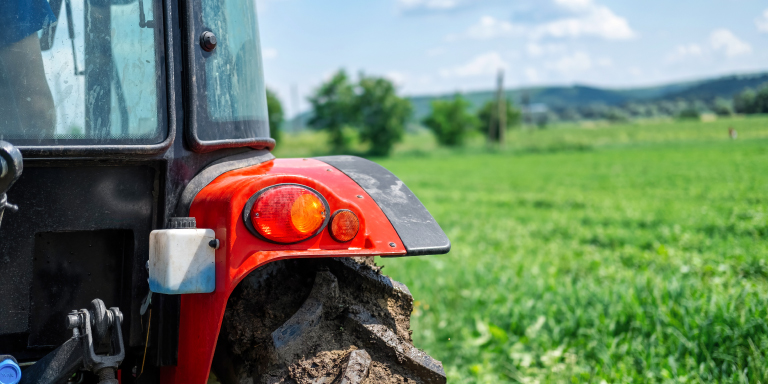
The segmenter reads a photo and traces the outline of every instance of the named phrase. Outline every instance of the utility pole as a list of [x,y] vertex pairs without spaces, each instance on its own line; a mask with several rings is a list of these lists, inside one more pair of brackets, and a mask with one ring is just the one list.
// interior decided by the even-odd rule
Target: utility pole
[[496,108],[492,111],[489,123],[488,138],[489,143],[496,141],[503,145],[504,144],[506,123],[506,104],[505,100],[503,80],[504,76],[504,71],[500,69],[497,78],[497,88],[495,100],[496,104]]
[[505,142],[505,137],[507,122],[507,116],[505,96],[504,89],[504,72],[501,68],[498,73],[497,86],[497,95],[498,117],[498,139],[499,143],[503,146]]
[[528,90],[524,90],[522,96],[522,100],[523,124],[526,126],[530,124],[531,123],[530,100],[530,96]]

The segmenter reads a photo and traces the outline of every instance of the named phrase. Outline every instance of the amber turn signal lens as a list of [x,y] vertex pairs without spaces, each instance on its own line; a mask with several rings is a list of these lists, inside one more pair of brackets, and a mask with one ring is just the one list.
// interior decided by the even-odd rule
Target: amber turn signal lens
[[296,231],[303,234],[308,234],[316,232],[322,225],[326,217],[326,213],[323,204],[318,197],[313,194],[304,194],[295,199],[291,207],[291,222]]
[[360,223],[358,218],[352,211],[346,210],[339,210],[334,213],[331,220],[330,231],[331,235],[336,241],[343,242],[351,241],[357,234],[360,228]]
[[293,243],[305,240],[317,234],[325,225],[328,212],[326,204],[320,195],[308,188],[295,185],[280,185],[268,189],[258,195],[249,213],[249,218],[255,230],[262,236],[268,240],[280,243]]

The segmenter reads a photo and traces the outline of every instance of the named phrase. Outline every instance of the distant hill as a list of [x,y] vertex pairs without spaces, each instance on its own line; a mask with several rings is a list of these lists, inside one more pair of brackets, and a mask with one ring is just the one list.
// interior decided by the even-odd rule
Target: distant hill
[[[558,109],[572,107],[582,107],[595,104],[601,104],[609,106],[621,106],[628,103],[639,103],[665,100],[674,101],[679,99],[709,101],[720,97],[730,99],[736,94],[749,87],[756,88],[763,84],[768,83],[768,72],[754,74],[734,75],[711,79],[683,82],[651,87],[616,89],[594,87],[583,85],[519,88],[505,90],[505,95],[519,105],[523,94],[527,93],[531,104],[543,104],[549,107]],[[429,113],[432,100],[453,98],[453,94],[415,96],[409,98],[414,106],[415,118],[420,120]],[[477,109],[495,97],[495,91],[490,91],[469,92],[462,95]]]
[[[523,95],[527,94],[531,104],[542,104],[551,109],[582,108],[594,105],[615,106],[623,106],[629,103],[645,103],[663,101],[676,101],[680,100],[710,102],[718,98],[729,99],[746,88],[756,88],[768,82],[768,72],[734,75],[648,87],[618,89],[602,88],[584,85],[535,87],[509,89],[505,91],[506,97],[519,106]],[[418,122],[430,113],[432,101],[452,99],[454,94],[450,94],[415,96],[409,97],[414,107],[414,117]],[[495,97],[495,90],[463,93],[463,96],[477,109]],[[288,127],[304,127],[312,112],[306,112],[298,115],[299,123],[287,122]]]
[[727,98],[731,98],[736,94],[741,92],[746,88],[756,88],[768,82],[768,73],[762,73],[753,75],[733,76],[724,77],[703,82],[682,90],[668,94],[665,98],[670,99],[681,99],[710,100],[720,97]]

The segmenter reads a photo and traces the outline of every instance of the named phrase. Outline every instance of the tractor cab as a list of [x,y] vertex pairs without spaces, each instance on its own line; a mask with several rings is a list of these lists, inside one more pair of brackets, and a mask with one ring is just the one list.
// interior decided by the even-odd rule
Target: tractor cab
[[[402,301],[406,320],[411,298],[406,288],[382,277],[368,261],[352,262],[347,257],[428,255],[448,252],[451,243],[425,208],[399,179],[371,161],[347,156],[307,159],[276,159],[270,153],[276,142],[270,138],[255,0],[11,0],[0,20],[6,34],[0,45],[0,89],[5,97],[0,106],[0,340],[0,370],[23,383],[205,383],[213,369],[222,383],[289,374],[299,355],[285,353],[286,346],[316,348],[318,329],[307,326],[326,318],[358,325],[366,340],[381,339],[381,353],[370,347],[366,355],[348,353],[334,374],[345,376],[347,367],[372,366],[370,361],[407,362],[406,367],[391,371],[426,382],[445,382],[442,366],[425,354],[404,358],[388,351],[412,348],[406,324],[386,323],[397,335],[379,334],[368,315],[380,309],[328,313],[315,310],[321,301],[328,308],[347,307],[323,301],[336,293],[310,303],[313,293],[343,290],[345,281],[357,288],[370,284],[383,295]],[[282,295],[265,289],[264,297],[246,299],[240,289],[282,275],[281,283],[300,275],[308,280],[285,292],[301,292],[294,307],[282,305],[283,322],[263,330],[271,356],[236,355],[245,351],[230,325],[234,306],[242,309],[244,299],[254,308],[280,302]],[[300,330],[284,336],[273,334],[285,329]],[[264,313],[255,309],[250,318]]]
[[3,105],[0,138],[22,148],[25,153],[38,153],[47,155],[90,154],[113,155],[117,153],[140,155],[160,154],[170,148],[177,132],[187,132],[188,147],[198,152],[209,152],[221,148],[246,146],[264,148],[272,146],[267,122],[265,90],[254,0],[164,2],[157,0],[49,0],[34,0],[25,5],[18,5],[19,19],[5,24],[32,24],[38,31],[6,46],[3,61],[5,94],[14,96]]

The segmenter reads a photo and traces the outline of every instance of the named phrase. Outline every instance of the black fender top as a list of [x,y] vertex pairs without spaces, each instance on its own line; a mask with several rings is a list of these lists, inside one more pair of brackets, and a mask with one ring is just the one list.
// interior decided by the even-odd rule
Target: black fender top
[[383,211],[398,234],[407,251],[407,256],[438,254],[444,254],[450,252],[451,244],[447,236],[433,217],[408,187],[397,177],[385,168],[374,162],[356,156],[327,156],[314,158],[332,166],[348,176],[367,192]]
[[198,193],[220,175],[230,171],[256,165],[276,158],[267,150],[252,150],[243,153],[227,157],[214,162],[199,173],[187,184],[180,197],[177,207],[177,216],[184,217],[189,216],[189,211],[194,200]]

